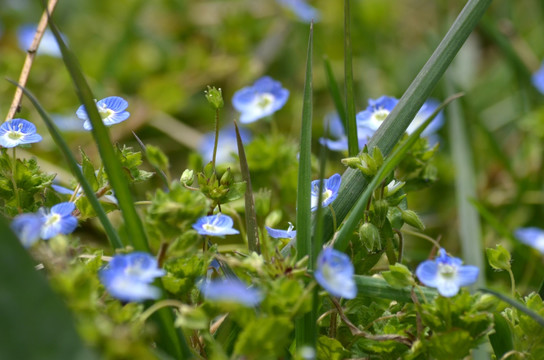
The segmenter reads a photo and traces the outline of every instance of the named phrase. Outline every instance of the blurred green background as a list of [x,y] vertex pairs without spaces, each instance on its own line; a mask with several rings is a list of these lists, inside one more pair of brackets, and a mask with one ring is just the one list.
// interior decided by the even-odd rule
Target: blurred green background
[[[275,158],[263,169],[253,169],[256,188],[271,187],[274,208],[281,207],[285,215],[281,225],[293,220],[296,184],[296,147],[301,115],[304,72],[309,26],[273,0],[161,1],[59,0],[54,18],[80,62],[97,99],[117,95],[129,99],[130,120],[112,128],[113,140],[137,147],[132,130],[147,144],[157,145],[170,156],[172,177],[177,178],[185,168],[200,163],[189,154],[198,148],[202,134],[212,131],[214,115],[202,94],[209,84],[223,89],[226,105],[221,114],[222,125],[229,124],[237,115],[230,104],[233,93],[264,75],[272,76],[291,92],[286,107],[275,114],[273,124],[262,120],[247,126],[262,144],[249,147],[250,169],[259,165],[265,156]],[[544,99],[531,85],[530,76],[539,66],[544,54],[544,2],[531,0],[494,2],[477,31],[459,53],[449,73],[457,90],[466,94],[461,103],[473,156],[478,201],[493,215],[501,227],[483,222],[482,236],[486,247],[501,243],[514,251],[514,271],[524,279],[522,287],[533,287],[544,274],[540,255],[504,234],[522,226],[544,226],[544,171],[543,167]],[[367,99],[387,95],[400,97],[428,58],[465,2],[440,0],[359,0],[351,2],[356,111],[366,109]],[[450,153],[451,141],[446,126],[440,131],[441,147],[435,162],[438,169],[438,181],[432,187],[409,194],[409,206],[421,214],[431,236],[442,236],[443,242],[453,254],[459,251],[457,210],[454,183],[456,173]],[[323,117],[334,110],[323,69],[323,56],[328,56],[339,84],[343,84],[343,1],[314,0],[308,2],[320,11],[321,16],[314,28],[314,154],[319,147],[318,139],[323,133]],[[75,152],[81,146],[97,164],[99,160],[90,134],[82,131],[82,121],[74,117],[79,104],[61,59],[40,53],[36,59],[27,85],[50,113],[64,117],[65,134]],[[0,0],[0,75],[17,80],[26,54],[18,45],[17,34],[20,25],[38,23],[43,4],[37,0]],[[51,139],[44,135],[44,141],[29,149],[44,169],[57,173],[61,182],[68,183],[70,178]],[[3,80],[0,84],[0,112],[6,116],[15,88]],[[408,243],[408,261],[422,260],[427,254],[420,240],[413,239]],[[36,123],[42,135],[47,132],[26,98],[18,115]],[[328,175],[344,170],[339,161],[345,154],[329,153]],[[156,179],[135,189],[140,199],[161,183]],[[508,286],[506,274],[494,274],[488,271],[488,275]],[[443,100],[446,93],[441,83],[432,97]],[[277,140],[266,155],[262,153],[273,139]]]

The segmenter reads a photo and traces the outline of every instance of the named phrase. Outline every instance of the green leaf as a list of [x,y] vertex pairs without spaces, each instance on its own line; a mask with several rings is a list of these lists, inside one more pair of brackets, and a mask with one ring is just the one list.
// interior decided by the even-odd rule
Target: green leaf
[[81,160],[82,171],[85,178],[95,193],[98,190],[99,186],[97,178],[95,173],[95,169],[92,163],[88,157],[83,150],[83,149],[80,148],[80,153],[82,161]]
[[72,316],[65,304],[51,289],[44,275],[34,268],[34,263],[11,230],[4,218],[0,218],[0,230],[2,237],[0,244],[0,273],[5,275],[0,277],[0,307],[5,310],[2,313],[2,326],[4,330],[0,340],[0,359],[15,359],[36,360],[41,359],[78,360],[97,359],[83,344],[77,333]]
[[291,332],[293,328],[291,320],[286,317],[266,317],[253,320],[245,326],[239,336],[234,349],[234,354],[241,355],[250,359],[276,359],[283,355],[291,341]]
[[511,256],[509,252],[502,245],[498,244],[495,249],[489,248],[486,249],[487,258],[490,266],[496,270],[511,270]]
[[494,333],[489,335],[489,339],[491,344],[493,348],[494,353],[497,359],[501,359],[504,354],[514,349],[513,340],[513,336],[509,325],[507,320],[499,313],[494,313]]
[[338,340],[325,336],[321,336],[318,338],[317,351],[317,360],[341,360],[350,357],[350,352],[346,350]]
[[491,294],[503,301],[506,302],[514,307],[531,318],[542,327],[544,327],[544,318],[536,312],[532,310],[523,304],[516,300],[511,298],[508,296],[492,290],[484,288],[480,288],[479,291]]
[[384,278],[387,282],[390,285],[394,288],[402,288],[410,286],[415,285],[415,281],[412,274],[408,268],[404,264],[397,263],[389,266],[389,271],[385,271],[381,273]]

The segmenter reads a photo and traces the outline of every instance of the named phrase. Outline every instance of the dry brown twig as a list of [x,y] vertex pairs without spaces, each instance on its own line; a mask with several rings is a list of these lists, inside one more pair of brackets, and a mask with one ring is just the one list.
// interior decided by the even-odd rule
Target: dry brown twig
[[38,25],[32,42],[28,50],[18,82],[20,86],[16,88],[15,94],[7,115],[5,121],[11,120],[18,111],[22,98],[23,93],[22,88],[24,88],[27,82],[36,54],[37,50],[47,26],[49,17],[53,12],[57,4],[58,0],[50,0],[46,9],[43,13]]

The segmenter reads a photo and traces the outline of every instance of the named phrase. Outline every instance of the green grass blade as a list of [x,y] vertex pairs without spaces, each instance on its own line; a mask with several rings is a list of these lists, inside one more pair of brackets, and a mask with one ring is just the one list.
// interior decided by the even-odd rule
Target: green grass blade
[[494,333],[489,335],[490,344],[491,344],[495,355],[497,359],[502,359],[504,354],[514,349],[513,340],[513,335],[507,320],[499,313],[494,313]]
[[[168,178],[168,177],[164,171],[154,164],[151,164],[161,179],[164,185],[165,190],[170,188],[170,184]],[[132,133],[139,145],[142,150],[143,155],[149,160],[146,146],[133,130]]]
[[3,332],[0,338],[0,359],[43,359],[76,360],[99,359],[86,348],[78,335],[70,312],[62,299],[57,296],[50,287],[45,276],[36,270],[32,260],[8,225],[4,218],[0,218],[0,230],[2,237],[0,244],[0,273],[4,275],[0,276],[0,306],[2,310],[2,326]]
[[238,151],[240,163],[240,167],[243,179],[246,183],[245,200],[245,214],[247,233],[248,247],[250,252],[255,252],[260,254],[260,245],[258,233],[258,226],[253,193],[252,189],[249,169],[241,136],[236,121],[234,121]]
[[356,121],[353,79],[352,60],[351,33],[351,29],[350,0],[344,0],[344,52],[345,50],[344,59],[344,67],[346,98],[346,130],[348,141],[348,152],[351,157],[356,156],[359,151],[357,129]]
[[[310,27],[307,56],[306,69],[306,74],[303,100],[302,121],[300,141],[300,148],[299,167],[297,188],[297,209],[296,214],[297,236],[297,256],[299,259],[305,256],[314,257],[311,236],[311,158],[312,105],[312,61],[313,39],[313,22]],[[295,326],[295,336],[297,348],[304,346],[310,346],[315,348],[317,335],[315,313],[312,311],[296,321]]]
[[385,160],[383,164],[378,170],[376,174],[358,199],[352,211],[339,232],[333,247],[340,251],[344,251],[348,245],[354,231],[364,215],[367,204],[374,191],[383,181],[397,166],[433,119],[444,107],[452,101],[461,95],[455,95],[444,101],[422,125],[414,132],[389,156]]
[[[483,248],[481,236],[481,228],[480,219],[476,210],[470,203],[470,199],[477,198],[476,184],[473,161],[473,156],[470,145],[460,102],[454,102],[448,109],[448,120],[451,149],[454,166],[456,170],[455,185],[457,204],[457,213],[459,221],[459,235],[462,247],[463,258],[466,263],[477,266],[482,273],[472,288],[484,286],[485,280],[485,263],[483,255]],[[454,93],[451,82],[448,77],[445,82],[446,86],[446,93]]]
[[[112,246],[115,249],[124,247],[121,240],[112,225],[107,216],[90,184],[87,181],[81,169],[67,144],[61,136],[59,131],[53,121],[33,94],[25,88],[21,87],[24,93],[32,103],[44,121],[53,139],[65,157],[68,164],[73,174],[77,179],[101,223]],[[12,82],[18,86],[15,82]]]
[[[491,4],[491,0],[469,0],[442,41],[404,94],[395,108],[370,140],[368,145],[370,149],[377,145],[385,156],[388,155],[402,136],[411,121],[440,79],[444,72],[472,31],[487,8]],[[342,177],[342,182],[338,197],[334,202],[333,206],[338,223],[342,222],[363,192],[369,184],[358,170],[347,169]],[[333,224],[331,212],[327,210],[325,220],[324,237],[328,239],[333,235]],[[290,247],[286,246],[282,253],[288,252]]]
[[334,75],[329,59],[325,56],[323,59],[326,78],[327,80],[328,88],[337,112],[341,120],[342,124],[344,128],[344,132],[347,133],[347,129],[346,110],[340,91],[340,89]]
[[[400,302],[413,302],[411,295],[412,291],[412,287],[398,288],[394,288],[388,284],[385,280],[369,276],[355,275],[354,280],[358,289],[358,295],[361,296],[392,300]],[[424,295],[426,300],[431,300],[438,296],[437,290],[421,286],[421,291]],[[416,288],[414,291],[419,301],[423,302],[424,300],[419,291]]]
[[124,220],[128,238],[131,243],[136,250],[149,252],[149,248],[144,228],[136,210],[126,177],[113,147],[108,130],[103,123],[95,103],[95,99],[89,86],[85,79],[79,64],[75,56],[67,47],[52,19],[49,20],[50,27],[60,48],[65,65],[72,79],[79,99],[85,107],[93,128],[92,133],[96,143],[111,186],[112,186],[119,204]]
[[537,322],[540,326],[544,327],[544,318],[534,311],[528,308],[523,304],[516,300],[508,296],[492,290],[484,288],[480,288],[479,291],[493,295],[503,301],[511,305],[527,315]]

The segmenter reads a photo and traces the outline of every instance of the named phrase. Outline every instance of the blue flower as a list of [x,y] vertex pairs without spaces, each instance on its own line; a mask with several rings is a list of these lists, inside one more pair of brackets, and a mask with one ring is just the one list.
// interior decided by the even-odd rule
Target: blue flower
[[262,118],[269,116],[284,106],[289,96],[289,91],[283,88],[280,82],[273,80],[271,77],[265,76],[256,81],[253,85],[237,91],[232,98],[232,102],[235,109],[241,113],[240,123],[250,123]]
[[280,239],[291,239],[295,237],[296,235],[296,230],[292,230],[294,228],[292,224],[290,224],[287,230],[282,230],[270,228],[271,227],[265,226],[265,227],[269,236],[273,238]]
[[317,259],[317,268],[314,274],[316,280],[324,289],[332,295],[337,297],[341,297],[349,299],[353,299],[357,293],[357,289],[353,278],[354,272],[354,268],[349,257],[345,254],[331,248],[327,247],[319,255]]
[[200,287],[204,297],[208,300],[212,301],[237,303],[249,307],[257,306],[262,301],[262,295],[260,291],[254,288],[249,288],[241,281],[233,279],[221,279],[217,280],[206,280]]
[[[238,151],[235,128],[231,125],[224,128],[219,131],[218,147],[216,157],[216,164],[223,164],[233,161],[233,153],[237,154]],[[215,132],[210,132],[205,134],[200,142],[198,150],[202,157],[205,163],[212,161],[215,135]],[[246,144],[250,142],[252,137],[250,132],[246,129],[240,127],[239,129],[243,144]]]
[[457,294],[462,286],[467,286],[475,283],[478,277],[479,271],[478,267],[469,265],[462,265],[462,260],[458,258],[448,256],[445,250],[442,247],[439,251],[439,256],[433,261],[428,259],[417,266],[416,275],[423,284],[430,287],[436,288],[441,295],[447,297],[451,297]]
[[515,232],[515,236],[522,242],[534,248],[543,254],[544,254],[544,230],[536,227],[529,227],[525,228],[518,228]]
[[35,125],[28,121],[23,119],[13,119],[3,123],[0,127],[0,146],[7,148],[12,148],[22,144],[26,144],[35,143],[41,141],[42,137],[36,133],[36,129]]
[[[348,151],[348,142],[346,133],[344,131],[344,127],[338,114],[334,113],[326,116],[325,121],[325,125],[328,124],[330,134],[334,139],[325,138],[323,137],[319,139],[320,143],[328,148],[332,151]],[[357,132],[359,149],[362,149],[366,144],[375,131],[363,125],[357,124]]]
[[41,231],[44,222],[44,218],[40,215],[31,213],[17,215],[13,220],[11,224],[11,228],[17,236],[25,248],[28,248],[38,241],[40,239]]
[[[335,174],[328,179],[325,179],[323,184],[322,207],[325,207],[332,203],[337,197],[341,182],[341,177],[339,174]],[[318,208],[320,180],[314,180],[311,184],[311,211],[315,211]]]
[[158,277],[164,276],[166,272],[162,269],[158,268],[157,260],[152,256],[146,253],[140,252],[135,252],[124,255],[118,255],[114,256],[110,263],[99,272],[100,280],[110,295],[120,300],[129,302],[133,301],[138,302],[149,299],[157,299],[160,295],[160,290],[150,284]]
[[315,22],[319,21],[320,15],[318,10],[310,5],[304,0],[276,0],[279,4],[289,9],[303,22],[309,23],[313,20]]
[[375,100],[373,99],[368,100],[368,105],[367,109],[357,114],[356,118],[358,126],[362,126],[368,128],[373,131],[376,131],[397,104],[399,99],[387,96],[383,96]]
[[[128,107],[128,102],[123,98],[115,96],[111,96],[100,100],[96,103],[98,111],[103,121],[104,125],[109,126],[122,122],[130,116],[130,113],[124,110]],[[90,121],[84,105],[81,105],[76,112],[77,117],[82,120],[85,120],[83,126],[85,130],[92,130],[92,125]]]
[[531,79],[532,83],[535,87],[540,93],[544,94],[544,62],[543,62],[540,68],[533,74]]
[[71,214],[75,209],[74,203],[68,202],[64,202],[53,206],[50,210],[40,209],[40,213],[43,218],[43,224],[41,230],[41,238],[47,240],[59,234],[68,234],[72,232],[76,229],[78,222],[77,218]]
[[[44,33],[41,41],[39,45],[37,53],[51,56],[60,58],[62,55],[55,38],[52,32],[48,28]],[[27,24],[22,26],[18,29],[17,34],[19,46],[22,50],[27,51],[30,47],[33,41],[37,28],[37,26],[33,24]]]
[[196,223],[191,226],[201,235],[216,236],[223,237],[224,235],[239,234],[239,230],[233,229],[233,220],[229,216],[219,213],[219,214],[201,217]]
[[[428,99],[423,105],[410,124],[406,131],[409,135],[418,129],[429,117],[440,105],[440,102],[434,99]],[[425,137],[431,136],[434,134],[443,126],[444,122],[444,116],[442,111],[440,111],[423,132],[420,136]]]

